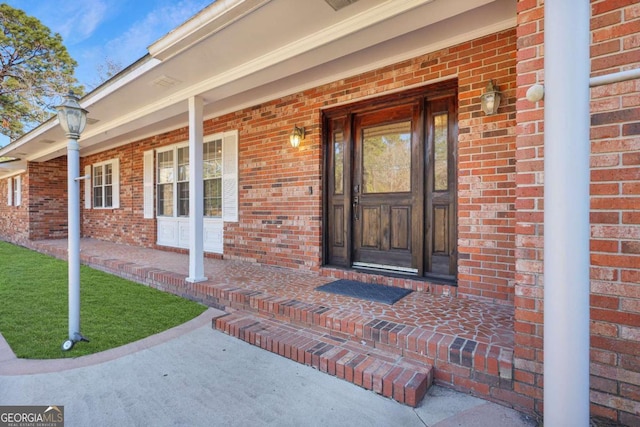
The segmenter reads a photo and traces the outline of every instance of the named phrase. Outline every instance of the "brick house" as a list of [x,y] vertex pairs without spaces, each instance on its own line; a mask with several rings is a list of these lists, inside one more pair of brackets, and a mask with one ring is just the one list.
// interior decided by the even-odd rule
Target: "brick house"
[[[91,177],[81,184],[82,236],[119,243],[189,252],[195,262],[189,278],[198,282],[202,254],[360,279],[374,273],[391,276],[390,284],[515,307],[514,387],[502,400],[531,413],[543,413],[543,341],[544,267],[545,103],[525,99],[530,86],[545,82],[545,8],[543,0],[441,0],[357,1],[238,0],[215,3],[149,47],[149,54],[82,99],[81,105],[89,111],[89,123],[81,138],[81,170]],[[590,48],[591,78],[623,72],[624,78],[590,89],[590,266],[583,265],[590,274],[590,392],[591,412],[632,426],[640,423],[640,79],[633,72],[640,67],[640,7],[639,1],[593,0],[590,5]],[[0,164],[0,193],[8,197],[0,206],[1,238],[17,243],[66,237],[66,139],[54,118],[1,150],[0,155],[16,160]],[[496,114],[485,115],[480,100],[492,80],[502,97]],[[304,137],[297,148],[289,142],[294,127],[304,129]]]

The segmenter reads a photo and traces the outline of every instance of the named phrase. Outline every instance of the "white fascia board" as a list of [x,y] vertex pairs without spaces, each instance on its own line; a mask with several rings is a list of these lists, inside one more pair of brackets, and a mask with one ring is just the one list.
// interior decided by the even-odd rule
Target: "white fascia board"
[[15,141],[9,144],[4,147],[0,148],[0,157],[17,157],[10,154],[24,145],[34,141],[40,136],[46,132],[47,132],[59,125],[59,122],[56,115],[33,130],[24,135]]
[[161,61],[149,56],[145,56],[131,66],[128,72],[125,70],[123,75],[118,75],[88,94],[79,101],[80,105],[86,109],[101,100],[109,96],[126,85],[134,81],[159,65]]
[[166,60],[182,52],[202,40],[218,32],[272,0],[218,0],[182,25],[178,27],[147,48],[151,56],[160,60]]

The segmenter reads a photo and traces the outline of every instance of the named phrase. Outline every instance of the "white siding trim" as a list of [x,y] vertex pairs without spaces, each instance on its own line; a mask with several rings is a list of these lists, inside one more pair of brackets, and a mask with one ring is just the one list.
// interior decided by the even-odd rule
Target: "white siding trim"
[[154,150],[149,150],[144,152],[143,157],[143,214],[145,219],[149,219],[154,218],[154,207],[155,203],[154,192]]
[[222,217],[224,221],[231,222],[238,222],[239,219],[238,210],[238,130],[223,133],[222,152]]
[[13,203],[13,177],[9,177],[8,179],[7,177],[7,205],[12,207]]
[[91,209],[92,205],[92,165],[86,165],[84,169],[85,180],[84,181],[84,209]]
[[119,201],[120,203],[120,177],[119,162],[119,158],[116,158],[111,161],[112,165],[112,208],[117,210],[120,206]]

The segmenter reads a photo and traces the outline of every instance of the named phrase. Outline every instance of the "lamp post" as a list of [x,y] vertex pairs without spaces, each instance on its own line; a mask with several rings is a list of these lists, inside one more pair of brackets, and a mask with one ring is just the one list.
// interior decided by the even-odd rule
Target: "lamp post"
[[56,107],[60,124],[68,139],[67,154],[68,209],[68,305],[69,316],[68,339],[62,345],[62,351],[69,351],[77,341],[87,341],[80,333],[80,214],[79,191],[79,162],[79,147],[78,140],[86,124],[86,111],[78,104],[78,98],[70,91],[62,105]]

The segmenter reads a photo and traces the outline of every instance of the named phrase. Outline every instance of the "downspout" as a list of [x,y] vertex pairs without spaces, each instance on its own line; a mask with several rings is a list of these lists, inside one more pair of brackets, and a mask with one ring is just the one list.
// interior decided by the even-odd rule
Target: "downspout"
[[589,275],[590,265],[589,185],[590,127],[590,1],[585,1],[546,0],[544,7],[544,70],[545,76],[544,141],[544,421],[546,427],[589,426],[590,305],[589,301],[590,287]]

